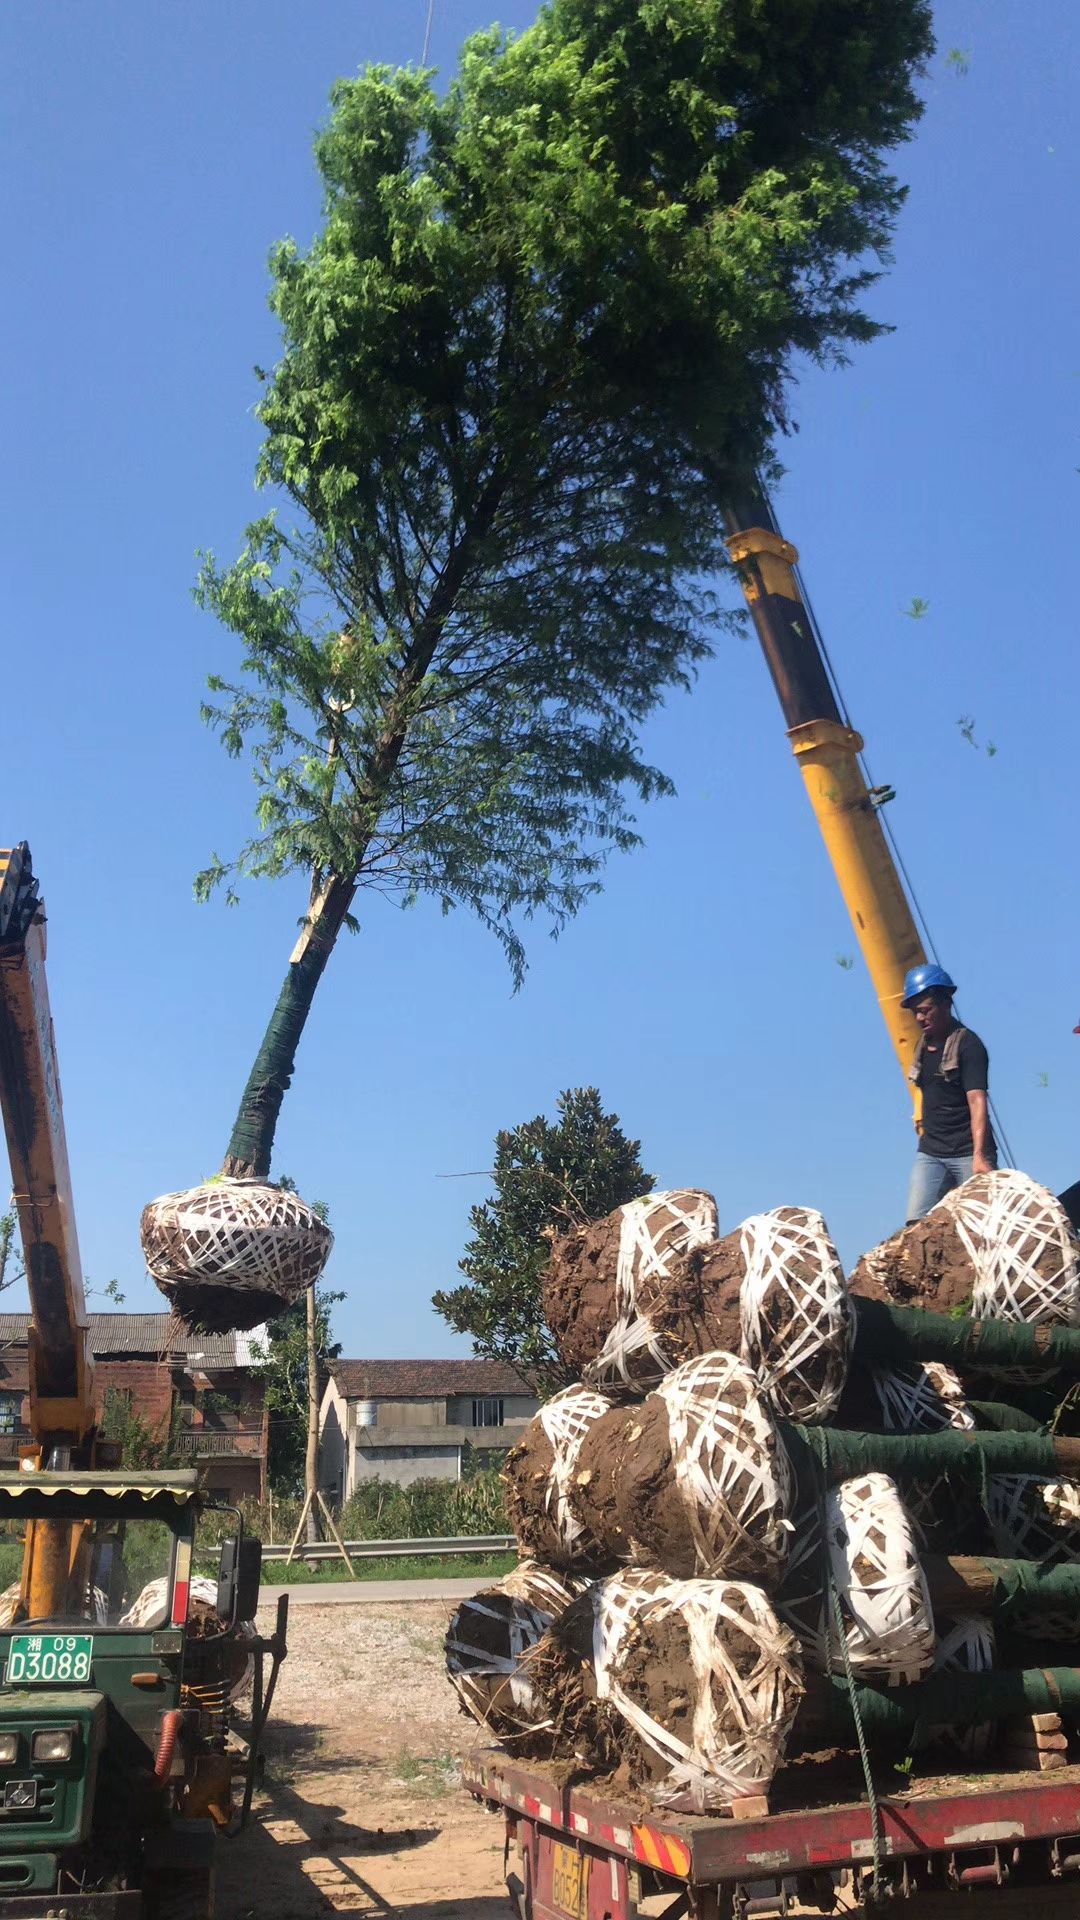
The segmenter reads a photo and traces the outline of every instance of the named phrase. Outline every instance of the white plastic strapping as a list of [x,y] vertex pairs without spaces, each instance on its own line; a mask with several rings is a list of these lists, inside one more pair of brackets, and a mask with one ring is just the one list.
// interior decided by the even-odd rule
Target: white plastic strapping
[[1080,1482],[1073,1480],[1048,1480],[1029,1475],[991,1475],[987,1487],[987,1512],[997,1551],[1004,1556],[1057,1564],[1080,1560]]
[[673,1470],[689,1519],[701,1574],[747,1573],[775,1577],[782,1571],[789,1550],[794,1484],[789,1458],[750,1370],[732,1354],[710,1353],[686,1362],[663,1379],[655,1390],[667,1409]]
[[[615,1576],[598,1583],[594,1593],[593,1651],[598,1697],[611,1703],[642,1744],[663,1766],[666,1776],[650,1790],[650,1798],[671,1809],[701,1813],[716,1810],[741,1797],[766,1792],[781,1761],[803,1691],[797,1644],[759,1587],[737,1581],[675,1581],[661,1574],[643,1571]],[[626,1658],[642,1632],[675,1614],[685,1630],[694,1686],[690,1743],[655,1718],[627,1689]],[[758,1656],[749,1673],[741,1673],[733,1655],[736,1647],[744,1654],[748,1643]]]
[[874,1368],[870,1370],[871,1383],[880,1409],[884,1431],[909,1434],[947,1430],[970,1431],[975,1429],[975,1420],[968,1406],[962,1385],[956,1373],[945,1364],[931,1361],[900,1368]]
[[[544,1714],[521,1661],[588,1583],[576,1576],[561,1576],[532,1562],[522,1562],[515,1570],[489,1588],[463,1601],[451,1618],[445,1641],[447,1675],[465,1706],[478,1721],[503,1737],[511,1737],[515,1729],[532,1732],[553,1724]],[[481,1619],[495,1622],[495,1637],[505,1642],[505,1653],[484,1646],[469,1634],[474,1623]]]
[[1022,1172],[1006,1170],[978,1176],[952,1192],[940,1204],[947,1207],[976,1274],[972,1307],[975,1318],[1001,1318],[1040,1324],[1080,1325],[1080,1244],[1059,1201],[1047,1190]]
[[[971,1615],[937,1620],[937,1642],[934,1660],[934,1671],[975,1673],[993,1670],[996,1662],[996,1646],[991,1622],[982,1616]],[[958,1753],[967,1760],[980,1761],[985,1758],[996,1734],[996,1723],[984,1722],[968,1727],[934,1726],[928,1730],[927,1739],[936,1746]]]
[[[165,1625],[168,1618],[168,1606],[171,1588],[168,1578],[159,1577],[146,1584],[118,1623],[122,1627],[149,1629]],[[192,1602],[199,1602],[216,1611],[217,1582],[208,1576],[195,1574],[191,1577],[188,1598],[189,1614]],[[248,1654],[243,1667],[232,1680],[229,1687],[230,1698],[237,1699],[250,1686],[254,1672],[254,1657]],[[256,1637],[257,1630],[253,1621],[237,1622],[232,1636],[238,1648]],[[193,1655],[197,1658],[199,1642],[191,1642],[186,1659],[191,1662]]]
[[589,1373],[598,1380],[640,1385],[662,1378],[672,1362],[647,1315],[638,1310],[638,1290],[643,1279],[668,1277],[671,1259],[718,1238],[718,1218],[715,1198],[705,1191],[689,1189],[655,1193],[631,1202],[620,1209],[620,1234],[615,1291],[616,1318]]
[[[848,1656],[855,1674],[872,1674],[893,1682],[918,1681],[934,1660],[934,1619],[911,1524],[893,1480],[883,1473],[866,1473],[829,1489],[824,1499],[824,1540],[846,1634]],[[830,1594],[817,1592],[820,1582],[807,1583],[807,1574],[813,1574],[813,1555],[821,1553],[821,1535],[814,1508],[799,1516],[799,1531],[792,1571],[803,1570],[803,1582],[789,1582],[797,1590],[780,1600],[780,1611],[798,1633],[807,1661],[821,1672],[847,1672]]]
[[[883,1675],[895,1680],[915,1680],[931,1669],[935,1648],[935,1631],[929,1595],[916,1548],[911,1524],[892,1478],[878,1472],[846,1479],[826,1495],[825,1534],[832,1575],[846,1629],[848,1659],[854,1673]],[[825,1617],[830,1671],[845,1672],[845,1659],[830,1608]]]
[[203,1282],[274,1294],[290,1302],[319,1279],[334,1243],[330,1228],[299,1195],[261,1180],[224,1178],[157,1198],[144,1208],[139,1232],[148,1272],[163,1291],[180,1282]]
[[[854,1315],[840,1261],[821,1213],[806,1208],[786,1207],[751,1216],[740,1227],[740,1247],[746,1270],[740,1292],[742,1354],[778,1414],[808,1423],[824,1423],[835,1411],[845,1383],[854,1337]],[[773,1323],[779,1318],[786,1322],[780,1332]]]
[[537,1416],[552,1449],[553,1463],[546,1501],[547,1512],[569,1559],[573,1561],[585,1530],[570,1507],[569,1492],[574,1468],[585,1436],[589,1429],[613,1404],[609,1398],[594,1389],[576,1385],[562,1390],[544,1405]]

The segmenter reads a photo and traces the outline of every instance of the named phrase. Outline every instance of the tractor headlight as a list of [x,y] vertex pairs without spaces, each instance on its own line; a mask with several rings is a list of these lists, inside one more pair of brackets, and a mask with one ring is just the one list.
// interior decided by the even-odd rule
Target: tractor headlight
[[16,1764],[18,1758],[19,1742],[17,1732],[0,1732],[0,1766],[11,1766]]
[[75,1741],[75,1729],[71,1727],[59,1727],[38,1730],[33,1733],[31,1743],[31,1759],[34,1764],[61,1764],[71,1760]]

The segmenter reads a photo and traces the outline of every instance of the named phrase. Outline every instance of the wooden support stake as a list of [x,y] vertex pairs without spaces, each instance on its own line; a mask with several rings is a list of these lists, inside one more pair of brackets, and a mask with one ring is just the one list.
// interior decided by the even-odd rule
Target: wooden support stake
[[329,1507],[320,1489],[318,1493],[319,1505],[334,1540],[349,1572],[350,1577],[355,1580],[359,1577],[347,1551],[334,1520]]
[[286,1566],[291,1565],[302,1532],[305,1526],[312,1501],[312,1495],[309,1490],[305,1496],[296,1529],[293,1535],[285,1562]]

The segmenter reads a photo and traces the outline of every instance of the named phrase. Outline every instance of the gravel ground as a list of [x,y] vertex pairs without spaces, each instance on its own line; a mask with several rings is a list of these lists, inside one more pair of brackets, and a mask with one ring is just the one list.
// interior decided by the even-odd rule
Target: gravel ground
[[248,1832],[223,1848],[217,1920],[298,1920],[330,1910],[409,1915],[409,1920],[505,1920],[509,1912],[502,1876],[503,1833],[499,1820],[481,1811],[459,1787],[458,1764],[474,1743],[478,1729],[460,1713],[443,1671],[442,1642],[450,1609],[444,1602],[350,1608],[306,1606],[290,1618],[289,1654],[281,1672],[266,1748],[266,1776]]

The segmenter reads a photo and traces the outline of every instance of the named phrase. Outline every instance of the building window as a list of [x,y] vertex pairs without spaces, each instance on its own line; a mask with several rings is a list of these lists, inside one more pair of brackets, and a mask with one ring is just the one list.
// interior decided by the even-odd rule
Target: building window
[[472,1402],[472,1426],[477,1427],[495,1427],[504,1425],[504,1403],[502,1398],[494,1397],[474,1398]]
[[15,1433],[20,1424],[22,1396],[19,1392],[6,1392],[0,1392],[0,1434],[10,1435]]

